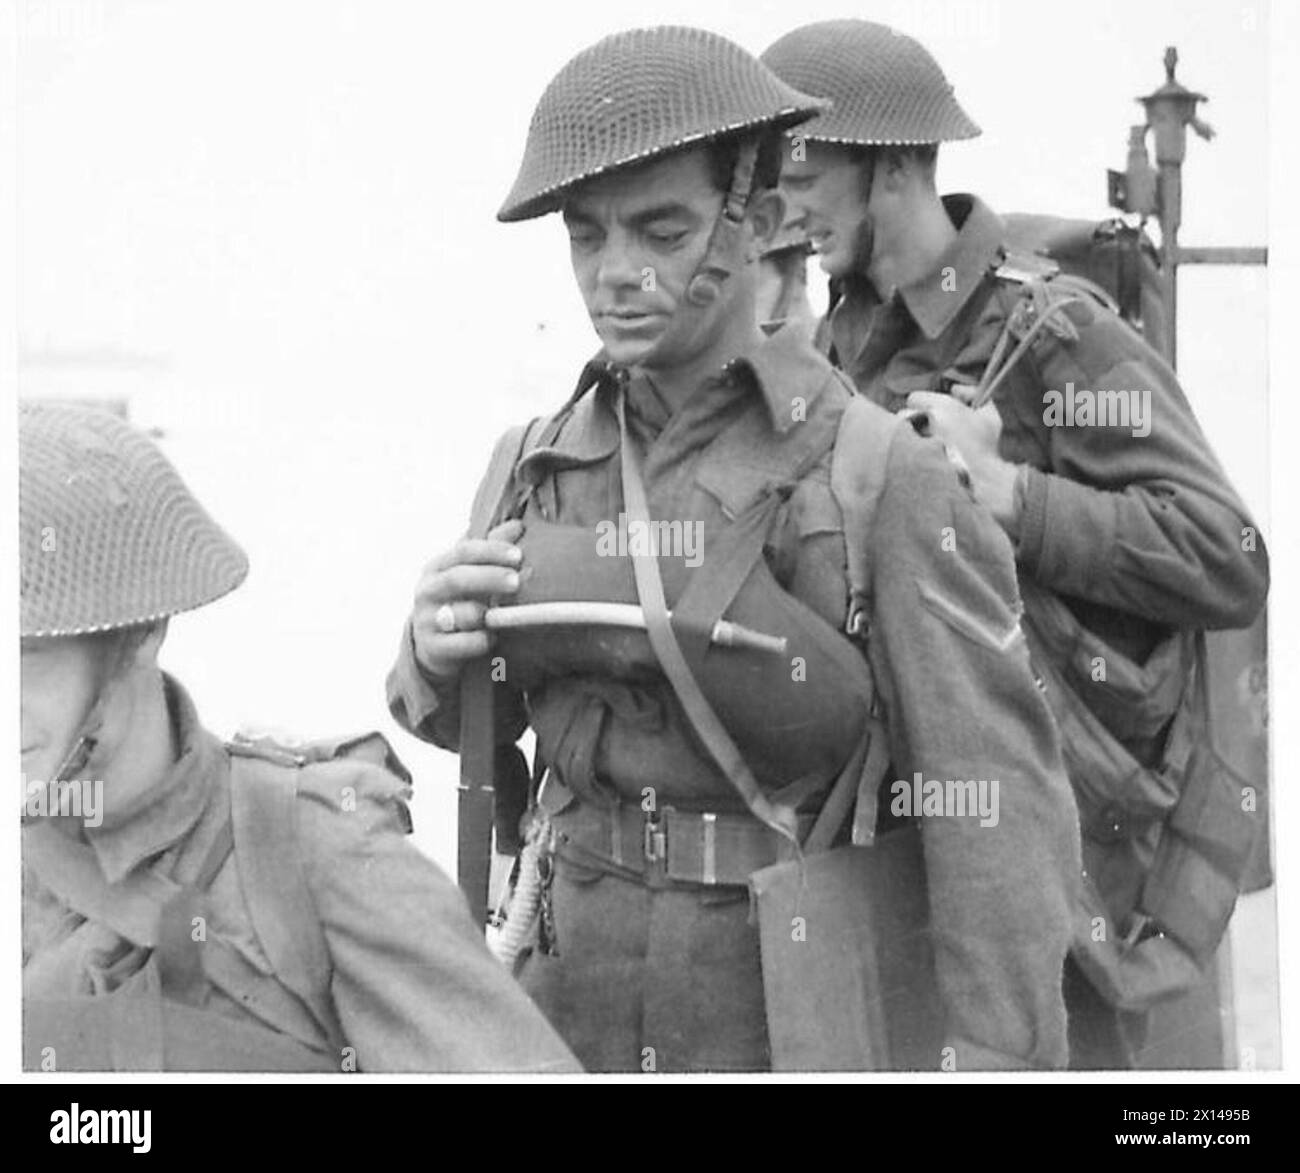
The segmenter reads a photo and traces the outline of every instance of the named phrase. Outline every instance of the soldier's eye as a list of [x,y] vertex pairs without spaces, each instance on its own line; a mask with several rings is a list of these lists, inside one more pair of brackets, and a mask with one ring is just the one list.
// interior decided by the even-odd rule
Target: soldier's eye
[[671,231],[661,230],[647,232],[648,239],[656,245],[670,247],[680,243],[687,235],[686,231]]

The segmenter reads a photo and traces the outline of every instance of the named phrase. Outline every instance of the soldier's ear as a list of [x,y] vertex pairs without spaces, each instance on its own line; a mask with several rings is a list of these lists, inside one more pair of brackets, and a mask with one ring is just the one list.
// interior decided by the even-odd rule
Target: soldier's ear
[[786,216],[787,206],[786,200],[776,188],[758,191],[752,195],[749,202],[746,215],[760,255],[773,242]]

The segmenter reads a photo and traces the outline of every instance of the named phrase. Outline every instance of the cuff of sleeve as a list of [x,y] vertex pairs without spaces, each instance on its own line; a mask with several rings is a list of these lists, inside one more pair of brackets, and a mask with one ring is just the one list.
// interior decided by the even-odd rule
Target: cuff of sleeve
[[418,735],[429,726],[429,721],[444,707],[434,682],[421,667],[415,654],[412,625],[409,620],[404,628],[398,658],[389,675],[387,685],[390,707],[396,719],[410,731]]
[[1019,531],[1016,553],[1018,565],[1032,577],[1036,574],[1041,559],[1046,528],[1048,488],[1048,477],[1044,472],[1031,466],[1024,466],[1023,478],[1023,507],[1019,516]]

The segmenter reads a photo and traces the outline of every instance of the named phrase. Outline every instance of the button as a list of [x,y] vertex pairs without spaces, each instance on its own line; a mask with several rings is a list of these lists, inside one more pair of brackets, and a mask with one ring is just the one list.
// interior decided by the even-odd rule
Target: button
[[1104,806],[1093,822],[1092,831],[1093,837],[1102,842],[1116,842],[1129,836],[1130,826],[1127,814],[1118,804],[1112,803]]

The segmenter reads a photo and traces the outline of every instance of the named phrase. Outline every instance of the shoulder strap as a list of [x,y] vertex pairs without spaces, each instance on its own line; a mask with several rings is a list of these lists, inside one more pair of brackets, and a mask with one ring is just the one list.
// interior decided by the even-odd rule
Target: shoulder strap
[[279,980],[304,1002],[331,1038],[343,1040],[328,990],[331,964],[324,932],[307,881],[299,843],[297,816],[298,768],[241,753],[231,746],[231,813],[236,862],[253,926]]
[[543,417],[536,417],[527,424],[512,427],[498,440],[485,475],[480,485],[471,508],[470,521],[470,536],[481,538],[493,527],[507,503],[517,466],[534,442]]
[[[1093,301],[1118,314],[1118,306],[1106,291],[1095,283],[1078,275],[1063,273],[1056,262],[1043,256],[1006,250],[1002,264],[993,270],[994,277],[1020,285],[1020,295],[1005,321],[970,405],[977,409],[990,402],[1004,379],[1023,357],[1039,334],[1046,329],[1063,341],[1078,341],[1078,331],[1064,309],[1071,304]],[[1007,351],[1013,336],[1019,341],[1008,357]]]
[[830,478],[832,492],[843,514],[850,596],[846,632],[855,639],[864,640],[870,617],[870,550],[877,507],[885,486],[889,452],[903,417],[887,411],[856,393],[844,409],[832,455]]
[[[890,450],[904,419],[855,394],[845,408],[831,457],[831,490],[843,514],[850,601],[845,630],[850,637],[865,644],[871,618],[871,589],[872,545],[878,506],[886,484]],[[806,845],[811,852],[828,846],[853,805],[852,843],[868,847],[874,840],[877,790],[888,766],[888,737],[883,721],[873,712],[862,749],[835,784]]]

